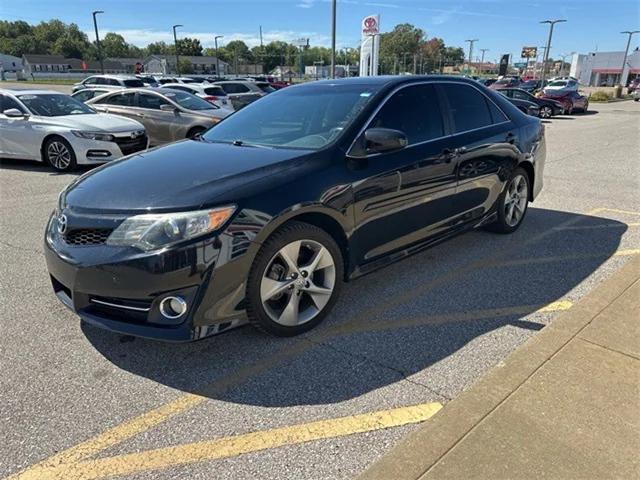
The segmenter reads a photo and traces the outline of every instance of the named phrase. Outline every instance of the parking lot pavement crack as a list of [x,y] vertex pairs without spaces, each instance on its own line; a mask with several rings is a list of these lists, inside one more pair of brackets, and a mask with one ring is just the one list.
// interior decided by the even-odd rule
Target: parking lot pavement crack
[[317,346],[320,346],[328,348],[338,353],[366,362],[383,369],[391,371],[398,375],[405,381],[419,387],[449,401],[453,399],[448,395],[438,391],[429,386],[409,378],[408,374],[399,368],[386,364],[362,354],[358,354],[341,349],[331,344],[316,340],[307,336],[304,340]]
[[0,245],[21,251],[32,253],[36,253],[37,254],[42,255],[42,252],[38,250],[23,247],[19,246],[0,240]]

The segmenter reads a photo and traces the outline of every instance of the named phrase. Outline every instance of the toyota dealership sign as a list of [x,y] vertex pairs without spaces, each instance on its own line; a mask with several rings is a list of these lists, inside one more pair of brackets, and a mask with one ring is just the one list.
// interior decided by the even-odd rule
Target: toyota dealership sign
[[379,35],[379,15],[371,15],[364,18],[362,22],[362,35],[366,36]]

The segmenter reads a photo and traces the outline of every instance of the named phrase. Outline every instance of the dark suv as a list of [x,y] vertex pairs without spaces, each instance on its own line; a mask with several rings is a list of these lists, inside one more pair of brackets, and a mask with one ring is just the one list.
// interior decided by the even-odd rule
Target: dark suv
[[539,119],[524,114],[501,95],[471,80],[434,76],[356,78],[315,82],[276,91],[230,116],[200,136],[116,161],[82,176],[64,190],[46,228],[45,254],[53,288],[59,299],[85,321],[113,331],[163,340],[189,341],[223,331],[249,321],[263,331],[282,336],[300,334],[320,323],[336,303],[342,284],[470,229],[484,227],[500,233],[512,233],[522,224],[529,203],[542,189],[545,148],[544,128]]

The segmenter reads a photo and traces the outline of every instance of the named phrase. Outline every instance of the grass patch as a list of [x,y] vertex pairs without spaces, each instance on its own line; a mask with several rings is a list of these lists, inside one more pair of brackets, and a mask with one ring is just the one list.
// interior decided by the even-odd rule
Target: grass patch
[[594,92],[589,98],[590,101],[595,102],[608,102],[612,100],[612,95],[607,92],[601,90]]

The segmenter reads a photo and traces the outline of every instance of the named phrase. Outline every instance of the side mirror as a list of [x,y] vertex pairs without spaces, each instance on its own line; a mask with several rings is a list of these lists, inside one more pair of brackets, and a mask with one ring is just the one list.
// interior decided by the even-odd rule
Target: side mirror
[[29,116],[16,108],[12,108],[6,110],[2,112],[6,117],[13,118],[23,118]]
[[405,133],[398,130],[383,128],[370,128],[364,132],[364,145],[366,153],[384,153],[402,149],[408,145],[408,139]]

